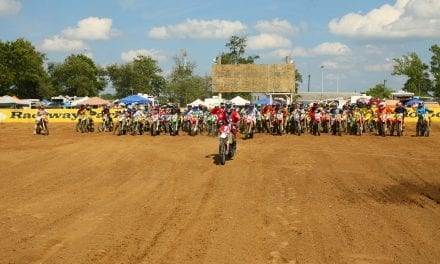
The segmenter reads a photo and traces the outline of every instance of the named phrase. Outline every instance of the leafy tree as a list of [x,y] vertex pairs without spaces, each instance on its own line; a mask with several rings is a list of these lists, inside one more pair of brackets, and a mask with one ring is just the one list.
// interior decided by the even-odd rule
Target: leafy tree
[[210,86],[211,82],[209,77],[201,77],[194,74],[194,71],[196,67],[195,63],[190,61],[186,61],[186,57],[187,55],[185,51],[183,51],[178,55],[174,56],[175,65],[171,73],[168,78],[168,84],[165,90],[163,95],[167,101],[176,102],[183,104],[187,104],[193,101],[198,98],[203,99],[211,95],[210,90]]
[[390,89],[386,88],[384,84],[378,84],[374,87],[373,87],[366,91],[366,93],[368,96],[372,96],[374,98],[379,98],[383,99],[386,98],[390,98],[393,91]]
[[295,70],[295,94],[298,94],[299,84],[299,83],[303,83],[302,75],[300,73],[296,67]]
[[248,56],[246,59],[244,56],[246,45],[247,39],[244,37],[232,36],[229,40],[229,41],[225,46],[229,48],[230,52],[228,53],[222,53],[221,56],[221,64],[252,64],[256,61],[255,60],[259,58],[259,56]]
[[430,51],[434,54],[432,55],[430,64],[431,66],[431,73],[434,78],[433,86],[434,96],[436,97],[440,97],[440,48],[438,45],[435,45],[431,46]]
[[20,38],[12,42],[0,42],[0,94],[5,94],[16,95],[22,98],[42,98],[50,96],[52,93],[52,88],[49,81],[47,73],[44,68],[45,55],[35,50],[35,47],[27,40]]
[[65,59],[64,63],[60,64],[50,63],[48,70],[53,84],[59,94],[74,96],[97,96],[105,87],[107,83],[105,79],[105,71],[96,66],[92,59],[84,55],[81,54],[77,55],[71,55]]
[[394,58],[395,63],[392,75],[405,75],[409,78],[404,85],[404,90],[410,92],[421,95],[429,95],[428,93],[432,88],[432,83],[429,78],[428,65],[422,62],[418,55],[414,52],[410,54],[399,58]]
[[139,56],[131,62],[121,65],[114,64],[110,65],[106,68],[109,77],[116,91],[116,96],[120,98],[136,93],[144,93],[156,96],[159,96],[165,88],[166,82],[162,75],[161,77],[162,69],[157,65],[157,61],[147,56]]

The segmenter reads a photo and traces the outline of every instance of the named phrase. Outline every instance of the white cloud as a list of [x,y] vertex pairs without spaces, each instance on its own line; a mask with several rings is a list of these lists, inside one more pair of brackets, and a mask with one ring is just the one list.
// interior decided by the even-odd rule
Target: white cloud
[[132,50],[125,52],[122,53],[121,56],[122,61],[126,63],[131,62],[139,55],[148,56],[158,61],[159,62],[163,62],[167,60],[167,56],[161,51],[153,49],[140,49],[138,50]]
[[436,0],[397,0],[394,6],[386,4],[377,9],[373,9],[368,13],[364,15],[356,13],[350,13],[339,19],[333,19],[329,24],[329,29],[333,34],[351,37],[368,38],[424,38],[428,37],[435,38],[440,38],[440,1]]
[[112,29],[112,19],[106,18],[90,17],[79,21],[76,28],[67,28],[62,32],[66,37],[74,39],[100,40],[105,40],[109,38],[118,34],[117,30]]
[[206,20],[188,19],[184,22],[179,24],[159,27],[155,27],[150,30],[148,34],[149,37],[155,39],[159,39],[178,38],[182,39],[186,38],[195,39],[217,39],[228,38],[233,35],[241,33],[244,33],[247,28],[244,24],[239,21],[215,20]]
[[305,48],[301,47],[297,47],[292,50],[292,55],[295,57],[305,57],[309,56],[308,53],[308,52]]
[[366,53],[367,54],[382,54],[384,53],[384,49],[385,48],[374,45],[369,44],[362,46],[362,52]]
[[352,54],[352,52],[350,48],[346,45],[339,42],[329,43],[330,42],[325,42],[321,44],[319,44],[319,45],[309,49],[307,49],[303,47],[295,47],[292,51],[293,58],[294,57],[305,57],[328,56],[346,56]]
[[309,52],[311,56],[328,55],[337,55],[337,56],[350,54],[351,52],[350,48],[344,44],[337,42],[333,43],[325,42],[311,49]]
[[54,37],[43,40],[42,49],[48,51],[62,52],[69,51],[79,51],[88,50],[88,46],[82,41],[80,40],[76,40],[68,39],[58,36],[54,36]]
[[247,40],[247,47],[251,50],[273,49],[274,48],[290,48],[292,44],[290,40],[282,36],[275,34],[270,34],[264,33],[262,34],[248,37]]
[[381,64],[375,64],[365,65],[364,67],[365,71],[370,72],[388,72],[393,70],[393,64],[389,62]]
[[6,16],[15,15],[19,13],[22,7],[22,5],[20,1],[16,0],[0,0],[0,16]]
[[274,58],[283,58],[283,59],[287,56],[292,56],[292,50],[290,49],[279,49],[272,51],[269,55],[269,57]]
[[286,20],[281,20],[277,18],[276,18],[271,21],[262,20],[257,22],[255,26],[256,29],[262,33],[276,34],[281,35],[290,36],[294,34],[299,32],[298,28],[293,27],[290,22]]

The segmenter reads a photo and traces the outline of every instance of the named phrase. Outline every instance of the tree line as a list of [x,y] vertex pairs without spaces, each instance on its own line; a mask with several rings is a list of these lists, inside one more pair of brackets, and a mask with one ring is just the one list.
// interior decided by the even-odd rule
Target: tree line
[[[174,56],[174,67],[168,76],[163,76],[163,71],[159,66],[157,61],[148,56],[138,56],[130,62],[121,64],[112,64],[105,67],[99,66],[90,58],[83,54],[71,54],[61,63],[50,62],[46,63],[46,55],[40,52],[27,40],[21,38],[14,41],[0,42],[0,95],[15,95],[21,98],[49,98],[56,95],[79,96],[96,96],[100,95],[108,99],[112,98],[121,98],[132,94],[145,93],[158,97],[160,101],[184,104],[191,102],[198,98],[204,99],[212,96],[212,82],[210,76],[199,76],[195,73],[196,63],[187,59],[187,53],[183,50],[178,54]],[[260,56],[245,56],[246,44],[246,38],[233,35],[225,45],[230,51],[220,53],[222,64],[253,64]],[[101,94],[109,84],[117,91],[115,95],[107,95]],[[302,77],[296,70],[296,82],[302,82]],[[232,98],[236,93],[223,94],[223,98]],[[250,99],[249,93],[237,93],[246,98]]]
[[[433,44],[429,50],[432,54],[429,65],[421,60],[417,53],[413,52],[398,58],[393,58],[394,63],[392,75],[406,76],[407,80],[401,90],[413,93],[416,95],[423,97],[428,97],[432,96],[436,97],[440,97],[440,46]],[[374,86],[368,90],[367,94],[377,98],[389,98],[393,90],[386,87],[386,82]]]
[[[174,57],[174,67],[169,75],[165,77],[157,61],[148,56],[138,56],[130,62],[121,64],[112,64],[105,67],[99,66],[90,58],[82,54],[71,54],[61,63],[50,62],[45,63],[47,59],[45,54],[36,50],[32,43],[25,39],[21,38],[14,41],[0,41],[0,95],[15,95],[21,98],[49,98],[56,95],[81,96],[99,96],[110,83],[117,93],[113,96],[119,98],[138,93],[146,93],[157,97],[162,101],[186,104],[198,98],[202,99],[211,97],[211,76],[199,76],[194,72],[197,66],[195,62],[187,61],[187,53],[183,50]],[[437,44],[429,48],[433,55],[429,66],[421,61],[417,54],[413,53],[395,59],[393,75],[406,75],[408,79],[402,90],[425,95],[431,92],[436,96],[440,96],[440,48]],[[245,56],[246,50],[246,37],[232,36],[225,45],[230,50],[221,53],[221,64],[253,64],[260,56]],[[296,93],[303,78],[297,68],[295,74],[296,86]],[[373,92],[375,88],[384,88],[378,90],[386,92],[386,87],[378,85],[368,90]],[[224,94],[224,98],[230,98],[238,94]],[[239,94],[245,98],[250,99],[250,94]]]

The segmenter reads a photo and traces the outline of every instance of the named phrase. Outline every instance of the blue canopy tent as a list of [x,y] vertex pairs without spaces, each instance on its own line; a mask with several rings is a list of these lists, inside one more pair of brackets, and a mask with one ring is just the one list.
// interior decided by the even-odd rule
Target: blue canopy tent
[[414,98],[410,100],[405,103],[405,106],[412,106],[421,102],[422,102],[424,101],[418,98]]
[[121,102],[125,104],[130,104],[134,103],[145,104],[150,102],[150,100],[144,97],[137,95],[131,95],[129,96],[128,96],[119,100],[119,102]]
[[261,105],[266,105],[270,104],[270,98],[268,97],[266,98],[260,99],[260,100],[256,102],[256,104]]
[[[268,97],[264,98],[259,100],[260,101],[254,102],[258,105],[269,105],[270,103],[270,98]],[[283,102],[277,99],[272,99],[272,104],[280,103],[280,104]]]

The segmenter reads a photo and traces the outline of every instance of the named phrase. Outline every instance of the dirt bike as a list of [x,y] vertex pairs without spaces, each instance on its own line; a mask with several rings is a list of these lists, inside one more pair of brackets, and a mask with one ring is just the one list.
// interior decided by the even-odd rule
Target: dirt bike
[[372,133],[375,129],[376,125],[376,122],[374,118],[374,115],[369,116],[371,117],[366,117],[365,120],[364,125],[364,129],[362,129],[366,132]]
[[103,121],[98,127],[98,131],[101,132],[112,132],[114,128],[114,125],[112,120],[110,116],[105,116],[103,117]]
[[330,122],[329,115],[327,113],[323,112],[321,118],[321,129],[323,133],[328,133],[330,129],[329,126],[330,128]]
[[210,114],[207,119],[208,131],[208,136],[217,136],[218,132],[217,125],[217,115],[213,114]]
[[77,132],[78,130],[82,133],[94,132],[94,127],[93,118],[92,120],[89,116],[85,116],[78,122],[77,127]]
[[379,119],[377,123],[378,134],[381,136],[385,137],[386,135],[387,127],[388,115],[386,114],[380,114]]
[[307,132],[307,128],[309,125],[308,119],[308,115],[305,113],[301,113],[300,117],[300,121],[301,133],[303,133],[303,134]]
[[321,124],[321,114],[319,112],[315,112],[314,115],[314,119],[312,120],[311,127],[312,133],[315,137],[316,135],[320,136]]
[[219,132],[220,133],[219,138],[219,159],[221,164],[224,165],[226,161],[228,158],[232,158],[235,154],[236,150],[236,142],[233,138],[232,129],[231,123],[227,125],[221,125]]
[[393,120],[392,120],[390,128],[390,135],[393,136],[394,134],[395,131],[396,133],[396,135],[400,137],[401,136],[403,135],[403,113],[396,113]]
[[171,115],[167,113],[160,115],[160,123],[159,130],[165,133],[166,134],[170,134],[170,133]]
[[119,136],[127,134],[128,130],[127,128],[129,121],[129,116],[128,116],[124,113],[118,117],[118,121],[117,125],[113,131],[113,134],[117,134]]
[[[83,126],[84,123],[82,121],[87,118],[86,117],[84,114],[82,114],[78,116],[78,122],[76,124],[75,128],[76,132],[82,132],[83,130],[82,126]],[[74,120],[73,118],[72,120]]]
[[244,139],[249,139],[253,138],[254,130],[254,118],[253,120],[252,116],[247,116],[245,120],[244,121],[244,127],[243,129]]
[[256,127],[255,125],[257,133],[261,133],[263,132],[263,128],[262,119],[261,115],[258,114],[256,120]]
[[341,121],[342,117],[341,114],[336,114],[331,120],[331,127],[332,135],[336,135],[340,136],[342,135],[341,130],[342,132],[342,125]]
[[41,116],[38,123],[37,124],[36,130],[36,134],[47,135],[49,135],[48,123],[48,119],[47,115],[42,115],[44,116]]
[[197,135],[199,127],[198,126],[198,122],[199,120],[197,115],[192,115],[188,122],[189,122],[188,133],[191,136],[193,136]]
[[169,123],[169,133],[171,136],[175,136],[178,135],[179,129],[179,120],[180,122],[179,115],[176,113],[171,116],[171,119]]
[[295,112],[291,117],[290,121],[291,133],[300,136],[302,132],[301,123],[301,116],[299,112]]
[[360,116],[357,116],[355,120],[356,130],[356,135],[361,136],[363,134],[364,120],[363,116],[362,115],[358,115]]
[[283,131],[284,131],[284,127],[283,126],[284,122],[283,113],[281,112],[277,112],[273,117],[273,123],[272,121],[273,129],[272,133],[281,136]]
[[143,135],[145,122],[145,118],[142,116],[138,116],[132,119],[134,120],[131,123],[131,130],[130,128],[131,135]]
[[154,113],[151,115],[150,130],[150,134],[151,136],[155,136],[160,135],[160,118],[158,113]]
[[426,113],[421,117],[419,117],[416,127],[416,136],[422,136],[429,137],[430,133],[430,122],[429,115],[430,114]]
[[206,117],[202,112],[201,115],[200,113],[198,117],[197,130],[199,134],[202,134],[204,132],[208,131],[207,123],[206,121]]
[[268,134],[272,133],[272,129],[271,116],[270,112],[266,112],[263,116],[262,121],[263,132],[265,130]]

